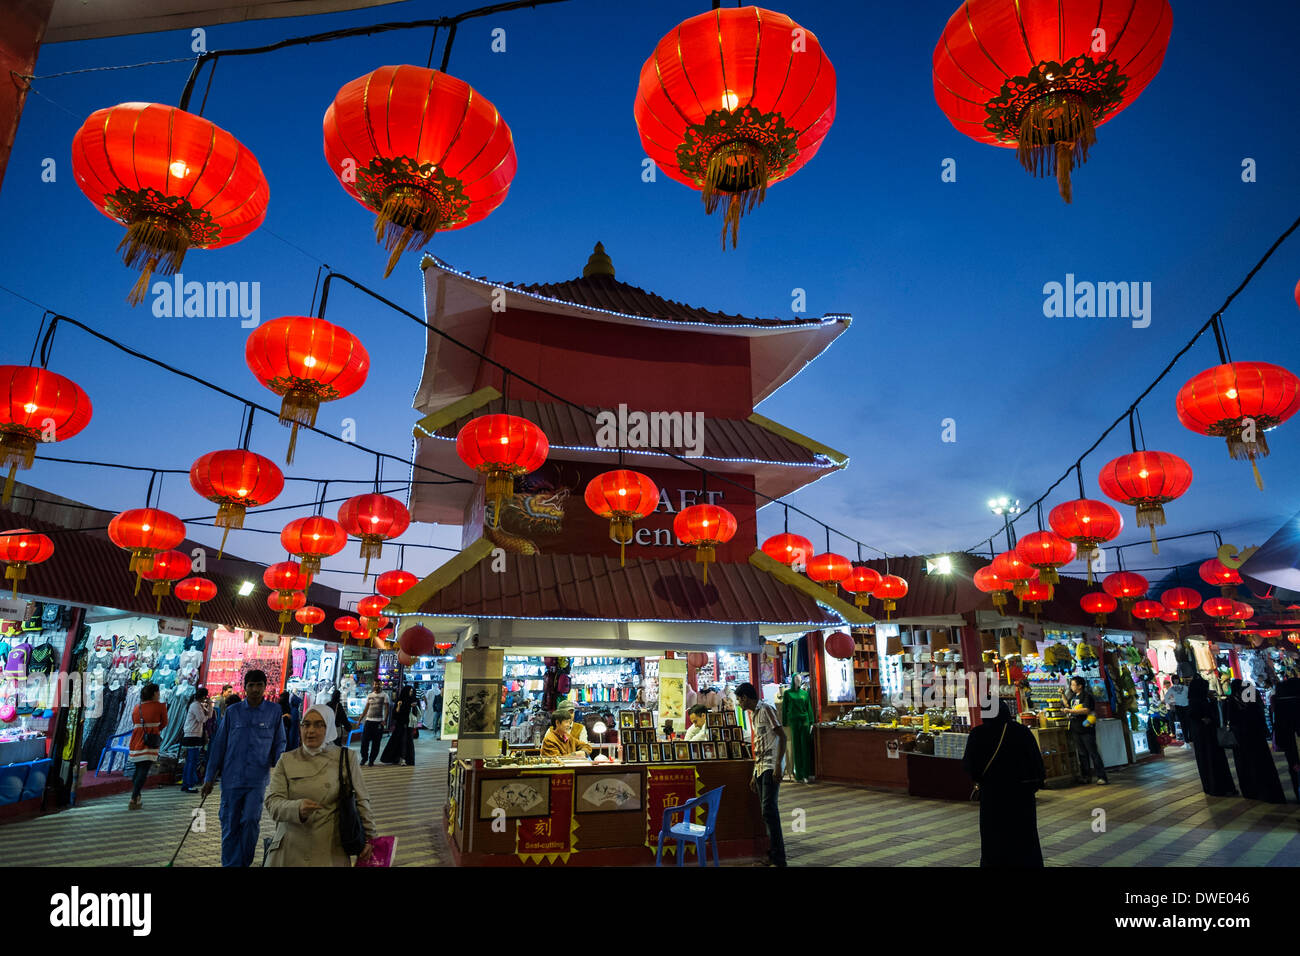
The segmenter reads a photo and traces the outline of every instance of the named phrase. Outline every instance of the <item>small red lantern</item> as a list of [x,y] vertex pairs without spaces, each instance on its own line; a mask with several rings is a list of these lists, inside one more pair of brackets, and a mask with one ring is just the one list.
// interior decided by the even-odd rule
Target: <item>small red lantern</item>
[[326,617],[325,611],[318,607],[307,605],[295,611],[294,616],[297,622],[303,626],[304,636],[310,636],[314,627],[322,623]]
[[1179,612],[1181,621],[1187,621],[1187,612],[1202,606],[1202,597],[1195,589],[1184,587],[1176,587],[1165,591],[1161,595],[1161,603],[1167,608]]
[[387,642],[391,640],[393,633],[393,628],[389,627],[384,627],[375,633],[374,640],[376,645],[382,648],[387,646]]
[[361,627],[360,623],[357,618],[349,616],[345,616],[335,619],[333,626],[343,636],[345,644]]
[[233,449],[211,452],[202,456],[190,467],[190,485],[202,497],[220,506],[213,525],[224,528],[218,558],[222,556],[229,528],[243,528],[247,508],[264,505],[275,499],[284,488],[284,477],[279,468],[267,458],[243,449]]
[[1183,613],[1175,609],[1166,607],[1162,611],[1158,618],[1163,622],[1171,624],[1180,624],[1184,621]]
[[306,596],[300,591],[276,591],[267,596],[267,606],[278,613],[278,619],[281,626],[279,634],[283,634],[284,625],[288,623],[293,612],[306,606]]
[[282,531],[280,537],[282,545],[288,553],[300,559],[301,566],[309,581],[319,572],[323,557],[336,555],[346,547],[348,535],[343,526],[333,519],[318,515],[292,520]]
[[160,552],[170,550],[183,541],[185,536],[185,528],[180,519],[169,513],[153,508],[129,509],[115,516],[109,523],[108,534],[113,543],[132,554],[128,570],[137,574],[135,593],[139,592],[142,571],[150,565],[153,557]]
[[1141,620],[1150,620],[1159,618],[1168,610],[1160,602],[1149,600],[1136,601],[1131,610],[1132,616]]
[[1102,501],[1081,498],[1055,506],[1049,514],[1049,524],[1057,534],[1078,547],[1078,557],[1086,564],[1088,584],[1093,583],[1092,564],[1097,553],[1097,545],[1114,539],[1123,530],[1123,519],[1118,511]]
[[1155,528],[1166,523],[1163,504],[1180,497],[1190,486],[1193,476],[1192,470],[1186,461],[1174,454],[1156,451],[1137,451],[1111,460],[1101,470],[1098,479],[1102,492],[1114,500],[1137,508],[1137,526],[1150,528],[1153,552],[1159,554]]
[[707,584],[708,564],[715,560],[717,545],[726,543],[734,537],[738,527],[737,519],[728,509],[710,504],[700,504],[686,507],[678,513],[674,521],[674,532],[681,541],[696,548],[696,561],[703,564],[703,582]]
[[1235,621],[1243,621],[1251,619],[1254,615],[1254,609],[1250,604],[1240,601],[1235,601],[1231,616]]
[[875,569],[861,565],[854,565],[847,577],[840,581],[841,586],[854,595],[854,604],[859,607],[867,607],[873,592],[880,584],[882,577]]
[[1013,592],[1023,604],[1023,591],[1029,582],[1038,580],[1038,571],[1027,563],[1014,551],[1005,551],[996,556],[991,565],[1000,580],[1010,582]]
[[347,500],[339,509],[338,521],[349,534],[359,537],[362,543],[360,555],[365,561],[365,572],[363,581],[367,578],[371,559],[380,557],[384,540],[399,537],[410,525],[410,515],[405,506],[394,498],[384,495],[372,493],[355,496]]
[[436,637],[434,633],[422,625],[414,625],[405,629],[401,634],[398,641],[400,649],[412,657],[430,656],[433,652],[436,644]]
[[189,577],[182,580],[175,585],[174,592],[178,599],[186,602],[186,611],[192,623],[194,615],[200,611],[202,604],[215,598],[218,592],[217,585],[206,578],[194,577]]
[[848,634],[841,632],[836,632],[828,637],[825,642],[825,649],[828,655],[839,660],[847,660],[853,657],[855,647],[853,638]]
[[698,670],[707,665],[709,661],[709,654],[698,652],[693,652],[687,654],[687,662],[690,667]]
[[1230,456],[1234,459],[1246,458],[1250,461],[1257,486],[1262,490],[1264,485],[1255,460],[1270,453],[1264,433],[1288,419],[1300,409],[1300,378],[1281,366],[1263,362],[1234,362],[1213,367],[1196,375],[1181,388],[1176,399],[1177,416],[1184,426],[1197,433],[1226,439]]
[[1221,588],[1221,592],[1224,597],[1231,597],[1235,586],[1242,584],[1242,578],[1238,571],[1223,564],[1216,558],[1211,558],[1201,564],[1199,568],[1199,576],[1207,583]]
[[1016,555],[1027,564],[1039,571],[1038,580],[1043,583],[1052,584],[1059,583],[1059,575],[1056,569],[1074,560],[1076,553],[1076,546],[1053,531],[1038,531],[1027,535],[1018,542],[1015,549]]
[[12,499],[16,469],[30,469],[34,461],[36,446],[41,441],[61,441],[74,436],[84,429],[92,417],[92,405],[86,393],[71,380],[42,368],[28,366],[0,365],[0,394],[6,397],[0,401],[0,468],[7,468],[7,474],[0,503],[7,507]]
[[1149,586],[1147,579],[1136,573],[1120,571],[1109,574],[1102,582],[1102,587],[1105,592],[1118,599],[1121,605],[1127,610],[1131,610],[1134,601],[1147,593]]
[[977,589],[984,593],[988,593],[992,595],[991,599],[994,606],[999,612],[1005,614],[1006,593],[1012,589],[1012,583],[1000,577],[992,564],[976,570],[973,576],[973,582]]
[[1228,597],[1217,597],[1205,601],[1202,607],[1204,613],[1215,620],[1216,624],[1223,626],[1231,622],[1234,608],[1237,602]]
[[1106,623],[1106,618],[1109,613],[1115,611],[1118,605],[1116,598],[1104,592],[1091,592],[1081,596],[1080,605],[1083,611],[1094,615],[1095,624],[1099,627],[1104,627]]
[[896,602],[908,594],[908,584],[902,577],[890,574],[882,576],[880,583],[873,592],[873,596],[883,602],[883,607],[887,615],[887,620],[891,620],[890,616],[897,606]]
[[104,215],[128,227],[119,246],[126,266],[142,271],[127,300],[136,305],[149,293],[151,273],[176,274],[189,247],[216,249],[239,241],[259,227],[265,218],[270,190],[254,155],[231,134],[201,117],[166,105],[134,102],[92,112],[72,140],[72,174],[81,190]]
[[813,544],[806,538],[797,534],[783,533],[769,537],[762,543],[761,550],[771,558],[787,566],[793,567],[799,565],[798,570],[805,570],[807,563],[813,552]]
[[25,579],[28,566],[46,561],[54,552],[54,544],[48,536],[34,532],[16,531],[0,535],[0,560],[7,563],[5,578],[13,581],[13,597],[17,597],[19,582]]
[[155,611],[160,611],[162,596],[170,595],[173,583],[186,577],[192,571],[192,560],[189,555],[178,551],[166,551],[155,556],[150,566],[141,572],[141,577],[153,583],[152,593],[157,598]]
[[299,424],[314,427],[320,403],[347,397],[360,389],[366,380],[370,363],[368,353],[358,338],[342,328],[319,318],[286,315],[264,323],[250,334],[245,345],[245,362],[261,384],[282,398],[279,422],[293,428],[285,462],[293,463]]
[[269,566],[263,574],[263,581],[267,588],[279,592],[291,592],[298,591],[305,592],[308,586],[308,578],[301,565],[293,561],[284,561]]
[[836,553],[826,552],[812,557],[808,562],[807,574],[809,578],[820,584],[833,596],[838,594],[839,582],[848,577],[852,571],[852,564],[849,559]]
[[493,505],[493,527],[499,527],[501,509],[505,498],[513,495],[515,478],[534,471],[544,463],[549,452],[549,444],[543,430],[529,420],[508,414],[489,414],[472,419],[457,434],[457,453],[466,465],[485,475],[485,499]]
[[1023,604],[1027,604],[1036,621],[1041,610],[1042,604],[1052,600],[1054,596],[1054,588],[1052,584],[1035,580],[1027,583],[1022,589],[1019,596]]
[[418,583],[419,579],[413,573],[403,570],[392,570],[379,575],[376,580],[376,590],[381,594],[393,599],[396,599]]
[[635,471],[620,469],[599,474],[588,483],[584,496],[587,506],[600,517],[610,519],[610,539],[620,544],[620,566],[624,565],[625,545],[633,540],[633,522],[652,514],[659,503],[659,490],[647,476]]
[[358,613],[363,617],[377,618],[383,610],[392,602],[388,597],[379,595],[372,595],[363,598],[357,602],[357,607]]

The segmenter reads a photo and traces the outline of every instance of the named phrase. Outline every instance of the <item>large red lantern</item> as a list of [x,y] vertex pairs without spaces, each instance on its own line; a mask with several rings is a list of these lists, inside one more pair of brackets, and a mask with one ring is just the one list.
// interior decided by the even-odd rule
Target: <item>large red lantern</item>
[[1155,528],[1166,523],[1163,504],[1180,497],[1190,486],[1193,476],[1190,465],[1177,455],[1158,451],[1135,451],[1112,460],[1101,469],[1098,479],[1101,490],[1112,499],[1137,508],[1137,526],[1150,528],[1153,552],[1159,554]]
[[185,528],[180,519],[169,513],[153,508],[129,509],[115,516],[108,525],[108,535],[115,545],[131,553],[129,571],[137,574],[135,593],[139,591],[142,571],[148,567],[156,554],[173,548],[184,540]]
[[1038,571],[1026,562],[1014,551],[1007,551],[1001,553],[994,558],[991,566],[999,579],[1010,583],[1016,596],[1023,601],[1022,592],[1029,582],[1038,580]]
[[462,228],[485,218],[505,200],[517,165],[510,129],[492,104],[468,84],[445,73],[409,65],[383,66],[342,86],[324,115],[324,154],[347,193],[376,214],[376,236],[391,253],[384,275],[389,276],[406,247],[421,249],[436,232]]
[[708,215],[723,204],[723,247],[729,229],[735,247],[741,215],[763,201],[767,187],[792,175],[813,157],[833,123],[836,103],[835,71],[815,36],[783,14],[753,6],[737,9],[716,9],[687,19],[662,38],[642,69],[633,114],[646,155],[670,178],[701,191]]
[[345,548],[348,540],[348,534],[341,524],[331,518],[316,515],[293,520],[283,528],[279,539],[286,551],[300,560],[302,569],[310,581],[319,571],[323,557],[335,555]]
[[957,130],[979,142],[1016,149],[1022,166],[1036,176],[1055,174],[1062,199],[1071,202],[1071,169],[1087,161],[1089,148],[1097,142],[1095,130],[1133,102],[1159,71],[1170,37],[1172,14],[1168,0],[1133,0],[1119,4],[1073,2],[1064,4],[1057,0],[966,0],[949,20],[933,54],[934,93],[939,106]]
[[1242,579],[1240,574],[1237,570],[1226,566],[1216,558],[1211,558],[1201,564],[1199,568],[1199,576],[1207,583],[1221,588],[1221,592],[1224,597],[1231,597],[1234,592],[1235,586],[1242,584]]
[[1005,613],[1006,593],[1012,589],[1012,583],[1000,577],[992,564],[976,569],[973,578],[973,583],[978,590],[992,595],[991,599],[994,606],[1000,613]]
[[303,636],[310,636],[315,626],[323,623],[326,617],[325,611],[318,607],[308,605],[294,611],[294,618],[303,628]]
[[375,585],[376,591],[392,599],[396,599],[418,583],[419,579],[413,573],[403,570],[391,570],[378,576]]
[[600,517],[610,520],[610,539],[620,544],[620,566],[623,566],[625,545],[633,540],[633,522],[652,514],[659,503],[659,490],[649,477],[636,471],[619,469],[599,474],[588,483],[584,496],[587,506]]
[[1241,601],[1235,601],[1231,615],[1235,621],[1245,621],[1251,619],[1254,615],[1254,608],[1248,603]]
[[60,441],[72,437],[85,428],[92,416],[92,405],[86,393],[70,379],[42,368],[30,366],[0,365],[0,395],[5,397],[0,403],[0,467],[8,470],[0,503],[7,507],[11,501],[17,469],[30,469],[33,463],[37,444],[46,441]]
[[1199,592],[1192,588],[1186,587],[1176,587],[1162,592],[1160,597],[1161,603],[1169,610],[1176,612],[1176,621],[1185,623],[1189,618],[1189,612],[1201,606],[1202,598]]
[[1080,600],[1080,606],[1084,612],[1093,614],[1095,623],[1099,627],[1104,627],[1106,623],[1106,616],[1117,609],[1118,603],[1114,597],[1104,592],[1091,592],[1083,595]]
[[189,555],[178,551],[166,551],[155,556],[149,566],[141,571],[141,578],[153,582],[152,594],[157,598],[155,611],[160,611],[162,597],[170,595],[173,583],[185,578],[192,571],[192,560]]
[[725,507],[709,504],[687,506],[677,514],[673,524],[675,536],[687,545],[696,547],[696,561],[703,564],[703,580],[706,585],[708,564],[715,560],[717,545],[726,543],[734,537],[738,527],[736,517]]
[[266,587],[271,590],[281,592],[306,591],[309,585],[309,579],[301,565],[293,561],[284,561],[269,566],[263,574],[263,580]]
[[151,273],[175,274],[190,247],[214,249],[240,241],[264,222],[270,190],[254,155],[229,133],[200,116],[160,104],[132,102],[93,112],[72,138],[72,169],[79,188],[104,215],[128,227],[119,247],[126,265],[142,272],[127,300],[136,305],[148,294]]
[[46,561],[55,552],[52,540],[44,534],[22,531],[0,534],[0,560],[7,563],[5,578],[13,581],[13,597],[17,597],[19,581],[25,580],[28,566]]
[[200,611],[201,605],[215,598],[218,592],[217,585],[206,578],[190,577],[182,580],[175,585],[174,592],[176,597],[180,600],[186,602],[186,611],[192,623],[194,615]]
[[1162,617],[1167,609],[1159,602],[1151,600],[1142,600],[1135,603],[1131,610],[1132,616],[1141,620],[1150,620]]
[[698,670],[706,666],[709,662],[709,654],[698,652],[692,652],[687,654],[687,662],[689,667]]
[[835,553],[828,552],[815,555],[808,561],[807,572],[808,577],[821,585],[834,596],[838,594],[839,583],[850,575],[852,571],[852,564],[848,558]]
[[508,414],[491,414],[472,419],[459,431],[456,442],[458,455],[468,466],[485,475],[485,497],[493,506],[493,527],[499,526],[501,509],[505,498],[513,494],[515,478],[534,471],[544,463],[549,452],[549,444],[543,430],[529,420]]
[[335,619],[333,626],[343,636],[345,644],[350,637],[355,635],[357,631],[361,629],[361,625],[357,618],[349,616],[345,616]]
[[360,389],[366,380],[370,363],[368,354],[360,340],[345,329],[319,318],[286,315],[264,323],[248,336],[245,347],[245,357],[248,367],[263,386],[282,397],[279,422],[292,428],[286,463],[293,463],[299,424],[314,427],[320,404],[348,396]]
[[1057,569],[1073,560],[1076,554],[1076,546],[1053,531],[1038,531],[1029,534],[1018,541],[1015,550],[1016,555],[1027,564],[1039,571],[1038,579],[1043,583],[1054,584],[1060,581]]
[[299,591],[276,591],[267,596],[267,607],[278,613],[278,619],[281,626],[279,634],[283,634],[284,625],[291,619],[292,613],[306,606],[306,595]]
[[1224,626],[1232,621],[1234,608],[1237,602],[1228,597],[1219,597],[1206,600],[1202,606],[1203,613],[1215,620],[1216,624]]
[[284,478],[280,469],[267,458],[244,449],[232,449],[207,453],[194,462],[190,470],[190,484],[199,495],[220,506],[214,524],[224,529],[218,557],[222,556],[229,528],[242,528],[247,508],[264,505],[275,499],[283,490]]
[[867,607],[871,596],[882,580],[882,576],[874,569],[861,565],[854,565],[847,576],[840,581],[840,585],[847,591],[854,594],[854,604],[859,607]]
[[1126,609],[1131,609],[1136,600],[1146,594],[1149,588],[1149,582],[1142,575],[1131,572],[1120,571],[1109,574],[1102,582],[1103,591],[1119,600],[1121,605]]
[[378,616],[391,602],[389,598],[379,595],[372,595],[360,599],[357,604],[357,611],[361,616],[373,618]]
[[833,658],[840,660],[847,660],[853,657],[855,646],[852,636],[843,632],[836,632],[827,638],[824,645],[827,654]]
[[873,592],[873,596],[883,602],[883,607],[886,612],[887,620],[891,619],[890,615],[897,607],[897,601],[905,597],[908,592],[908,584],[901,576],[886,574],[881,579],[879,584]]
[[807,562],[813,553],[813,546],[809,539],[799,535],[786,532],[769,537],[761,544],[761,550],[771,558],[787,566],[799,565],[799,570],[806,570]]
[[1176,401],[1177,416],[1184,426],[1197,433],[1226,439],[1230,456],[1234,459],[1246,458],[1250,461],[1257,486],[1262,490],[1263,483],[1255,461],[1270,454],[1264,433],[1288,419],[1300,409],[1300,378],[1281,366],[1263,362],[1234,362],[1213,367],[1196,375],[1179,390]]
[[401,633],[398,643],[400,648],[413,658],[431,655],[435,649],[436,637],[434,633],[422,625],[414,625],[407,628]]
[[1118,511],[1103,501],[1081,498],[1055,506],[1049,514],[1049,525],[1058,535],[1077,546],[1079,558],[1085,563],[1088,583],[1093,581],[1092,564],[1097,554],[1097,545],[1115,539],[1123,529],[1123,519]]
[[351,497],[339,507],[338,521],[349,534],[360,538],[362,542],[360,556],[366,561],[363,581],[367,578],[371,559],[381,557],[383,541],[401,536],[410,525],[410,515],[405,506],[394,498],[385,495],[370,493]]

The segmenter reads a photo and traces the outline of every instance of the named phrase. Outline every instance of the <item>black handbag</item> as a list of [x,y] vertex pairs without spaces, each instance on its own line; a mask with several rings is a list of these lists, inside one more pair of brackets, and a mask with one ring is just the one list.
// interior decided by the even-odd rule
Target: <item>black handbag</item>
[[340,841],[344,852],[351,856],[361,855],[367,841],[363,825],[357,808],[355,792],[352,781],[348,756],[350,752],[347,748],[340,748],[338,820]]
[[1238,746],[1239,742],[1235,729],[1226,725],[1226,710],[1221,703],[1219,710],[1220,710],[1220,724],[1217,728],[1217,741],[1221,747],[1228,749],[1232,749]]

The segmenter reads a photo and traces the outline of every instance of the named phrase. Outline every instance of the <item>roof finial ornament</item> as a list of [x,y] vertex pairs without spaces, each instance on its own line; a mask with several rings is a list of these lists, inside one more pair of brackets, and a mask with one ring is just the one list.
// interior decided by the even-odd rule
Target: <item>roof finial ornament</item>
[[591,255],[583,271],[583,279],[599,276],[615,277],[615,269],[601,242],[597,242]]

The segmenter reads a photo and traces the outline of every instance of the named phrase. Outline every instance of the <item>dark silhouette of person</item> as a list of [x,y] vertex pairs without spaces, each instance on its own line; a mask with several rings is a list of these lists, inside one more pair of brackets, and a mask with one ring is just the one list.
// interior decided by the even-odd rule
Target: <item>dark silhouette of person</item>
[[1045,769],[1038,743],[1031,731],[1014,720],[1006,703],[1002,702],[996,717],[985,720],[970,732],[962,764],[979,789],[981,854],[980,866],[986,867],[1041,868],[1044,864],[1037,828],[1035,792],[1045,786]]
[[1188,683],[1188,705],[1177,708],[1185,739],[1192,745],[1204,793],[1213,796],[1235,796],[1237,793],[1223,748],[1216,737],[1219,724],[1217,707],[1209,698],[1209,684],[1203,677],[1197,676]]
[[1237,743],[1233,750],[1233,758],[1241,794],[1244,798],[1276,803],[1286,802],[1269,744],[1269,735],[1262,704],[1258,701],[1253,684],[1246,695],[1242,679],[1233,679],[1230,684],[1231,692],[1226,702],[1228,726],[1234,731]]

